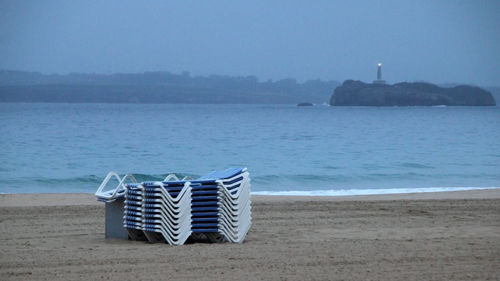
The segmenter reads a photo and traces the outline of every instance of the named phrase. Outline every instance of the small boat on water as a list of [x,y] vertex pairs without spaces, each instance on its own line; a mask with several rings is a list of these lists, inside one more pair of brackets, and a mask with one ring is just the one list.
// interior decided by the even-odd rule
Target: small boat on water
[[304,106],[313,106],[313,103],[307,102],[302,102],[298,104],[296,105],[301,107]]

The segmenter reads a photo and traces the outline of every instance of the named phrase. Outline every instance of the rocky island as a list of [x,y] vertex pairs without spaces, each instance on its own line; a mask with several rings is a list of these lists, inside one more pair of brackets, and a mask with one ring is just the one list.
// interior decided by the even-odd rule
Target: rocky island
[[490,92],[484,90],[478,87],[462,85],[450,88],[444,88],[433,84],[420,82],[410,83],[404,82],[391,85],[383,83],[376,83],[370,84],[359,81],[350,80],[346,80],[343,84],[335,89],[330,101],[330,105],[337,106],[434,106],[438,105],[455,106],[495,106],[496,102]]

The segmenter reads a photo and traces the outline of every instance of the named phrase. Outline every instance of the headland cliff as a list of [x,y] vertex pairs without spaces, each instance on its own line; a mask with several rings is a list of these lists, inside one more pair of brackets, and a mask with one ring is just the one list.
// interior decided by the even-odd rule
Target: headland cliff
[[484,90],[478,87],[464,85],[448,88],[440,87],[430,83],[417,82],[413,83],[404,82],[391,85],[387,84],[368,84],[360,81],[346,80],[343,84],[336,88],[330,99],[330,105],[337,106],[434,106],[438,105],[455,106],[495,106],[496,102],[490,92]]

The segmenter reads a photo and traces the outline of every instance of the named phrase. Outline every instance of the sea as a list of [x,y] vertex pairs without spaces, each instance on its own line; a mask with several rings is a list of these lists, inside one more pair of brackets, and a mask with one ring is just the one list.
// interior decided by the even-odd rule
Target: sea
[[[268,195],[316,195],[323,196],[419,192],[500,188],[500,107],[332,107],[325,105],[298,107],[294,105],[206,105],[180,104],[98,104],[0,103],[0,193],[94,193],[109,171],[115,171],[121,175],[132,173],[139,181],[160,180],[171,173],[196,178],[215,170],[238,166],[247,167],[250,173],[252,193]],[[109,188],[114,188],[115,183],[111,182]]]

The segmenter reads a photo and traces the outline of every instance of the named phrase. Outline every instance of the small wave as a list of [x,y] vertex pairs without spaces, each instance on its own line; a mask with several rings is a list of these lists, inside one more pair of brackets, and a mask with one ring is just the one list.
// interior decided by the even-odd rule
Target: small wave
[[[77,177],[67,178],[26,178],[22,180],[1,181],[4,182],[24,182],[28,183],[32,182],[44,185],[53,185],[76,184],[94,184],[97,186],[104,180],[105,176],[89,175]],[[170,174],[133,174],[133,175],[138,182],[149,181],[161,181]],[[197,178],[200,176],[191,174],[185,174],[175,173],[180,178],[184,178],[182,177],[188,176],[192,178]],[[113,177],[110,181],[117,181]],[[125,175],[122,173],[121,177]]]
[[[98,177],[94,175],[90,175],[86,176],[70,178],[39,178],[33,179],[33,182],[37,183],[46,184],[58,184],[79,183],[100,183],[101,179]],[[30,179],[26,179],[26,181],[30,181]]]
[[323,165],[325,166],[320,167],[327,170],[338,170],[342,168],[339,166],[327,165]]
[[265,184],[274,183],[272,184],[281,183],[288,183],[292,182],[297,183],[302,183],[321,182],[319,183],[326,182],[346,182],[350,181],[354,177],[342,175],[332,175],[310,174],[290,174],[288,175],[268,175],[256,176],[252,177],[252,181],[259,184]]
[[400,188],[378,189],[355,189],[333,190],[313,190],[307,191],[303,190],[291,191],[256,191],[252,192],[252,195],[260,195],[283,196],[339,196],[362,195],[373,195],[390,194],[413,193],[438,192],[451,191],[479,190],[492,189],[496,189],[500,188],[500,187],[430,187],[426,188]]
[[409,162],[405,163],[402,163],[401,166],[404,167],[408,168],[425,169],[430,169],[434,168],[433,166],[423,165],[425,164],[414,163]]
[[3,167],[0,167],[0,172],[7,172],[12,171],[8,169]]

